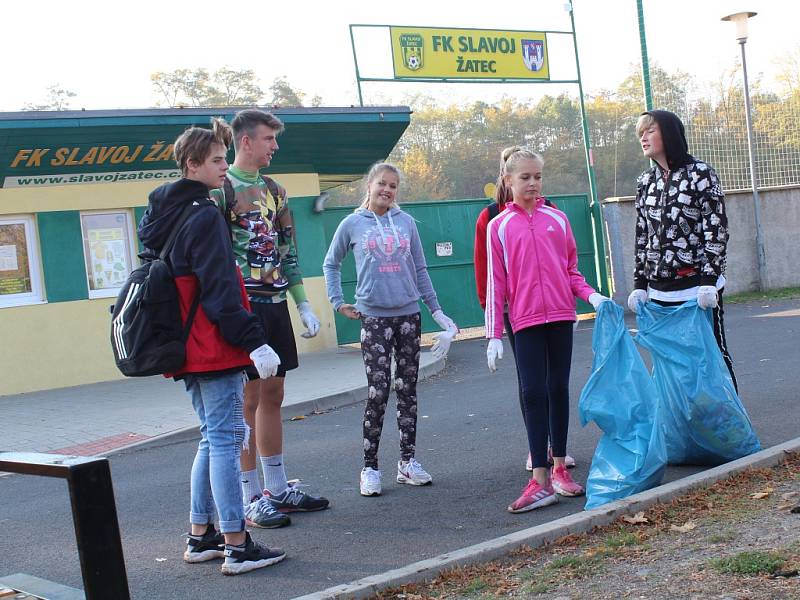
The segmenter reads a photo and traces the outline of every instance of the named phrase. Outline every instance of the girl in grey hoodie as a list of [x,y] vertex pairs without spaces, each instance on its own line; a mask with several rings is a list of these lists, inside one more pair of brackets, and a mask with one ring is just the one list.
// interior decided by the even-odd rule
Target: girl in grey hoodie
[[[339,224],[324,261],[323,267],[329,300],[336,311],[351,319],[361,319],[361,343],[369,390],[363,421],[364,465],[360,479],[360,493],[366,496],[381,495],[381,477],[377,457],[385,410],[390,391],[392,353],[395,357],[396,369],[393,384],[396,392],[401,455],[397,468],[397,482],[415,485],[429,484],[432,478],[415,459],[417,408],[416,388],[420,353],[421,318],[417,301],[422,298],[435,321],[444,329],[431,351],[444,356],[458,330],[454,322],[442,312],[430,279],[419,235],[413,218],[399,208],[395,200],[400,180],[400,171],[389,163],[375,163],[367,174],[367,195],[361,206]],[[357,275],[355,305],[345,303],[341,283],[341,263],[351,249],[354,253]]]

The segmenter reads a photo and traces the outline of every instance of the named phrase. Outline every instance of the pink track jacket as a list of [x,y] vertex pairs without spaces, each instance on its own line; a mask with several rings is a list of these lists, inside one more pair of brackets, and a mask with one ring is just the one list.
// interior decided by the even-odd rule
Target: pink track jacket
[[487,239],[487,297],[485,313],[486,338],[501,338],[503,331],[503,310],[507,303],[513,332],[553,321],[576,321],[575,297],[585,300],[596,290],[589,286],[577,268],[577,248],[569,222],[564,212],[544,205],[544,197],[539,197],[531,215],[517,204],[509,203],[503,211],[489,223]]

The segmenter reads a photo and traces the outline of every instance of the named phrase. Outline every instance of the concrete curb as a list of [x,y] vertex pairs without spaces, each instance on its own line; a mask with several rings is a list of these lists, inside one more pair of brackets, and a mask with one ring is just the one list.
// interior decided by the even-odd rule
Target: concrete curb
[[[282,421],[298,415],[307,415],[317,412],[321,412],[360,403],[366,399],[368,389],[366,383],[365,385],[288,405],[282,406],[281,411]],[[192,425],[170,431],[105,452],[102,456],[110,456],[148,444],[199,429],[197,425]],[[420,367],[419,381],[423,381],[441,372],[446,367],[446,358],[440,358]]]
[[567,516],[552,522],[523,530],[383,573],[295,598],[294,600],[321,600],[370,598],[385,589],[432,579],[443,571],[451,568],[490,561],[504,556],[523,545],[537,547],[567,535],[584,533],[598,526],[609,524],[621,516],[642,511],[653,505],[666,502],[695,489],[705,487],[749,468],[760,468],[774,466],[782,460],[787,452],[800,451],[800,437],[743,458],[605,505],[596,509]]

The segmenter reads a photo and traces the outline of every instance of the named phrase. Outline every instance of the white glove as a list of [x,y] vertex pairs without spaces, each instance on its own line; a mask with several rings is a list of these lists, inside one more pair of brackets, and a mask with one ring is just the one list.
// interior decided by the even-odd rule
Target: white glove
[[444,330],[448,331],[452,331],[454,334],[458,333],[458,328],[452,319],[445,315],[442,310],[438,310],[432,313],[432,317],[437,324]]
[[648,299],[648,295],[647,290],[641,289],[634,289],[629,296],[627,302],[628,307],[632,312],[637,313],[638,311],[639,303],[646,303]]
[[486,352],[487,356],[487,362],[490,372],[495,372],[497,368],[496,361],[503,358],[503,344],[501,339],[497,338],[491,338],[489,341]]
[[713,286],[701,286],[698,288],[697,299],[697,304],[701,309],[716,308],[718,305],[718,296],[716,288]]
[[312,309],[309,301],[302,301],[297,307],[301,320],[307,331],[302,333],[300,337],[307,338],[313,338],[318,334],[320,327],[320,322],[314,313]]
[[588,298],[589,303],[592,305],[596,311],[602,303],[610,300],[610,298],[604,296],[597,292],[593,292]]
[[257,370],[261,379],[266,379],[275,375],[281,362],[279,357],[269,345],[264,344],[252,352],[249,355]]
[[452,330],[446,330],[433,336],[435,340],[434,344],[432,346],[430,351],[434,358],[438,360],[445,357],[448,354],[452,340],[456,336],[457,332]]

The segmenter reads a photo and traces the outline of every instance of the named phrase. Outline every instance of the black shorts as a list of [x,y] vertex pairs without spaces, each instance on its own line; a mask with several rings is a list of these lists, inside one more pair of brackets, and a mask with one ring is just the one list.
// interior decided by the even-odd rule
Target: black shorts
[[299,366],[297,350],[288,307],[288,301],[273,303],[251,301],[251,312],[258,316],[267,336],[267,343],[278,355],[281,361],[276,374],[277,377],[284,377],[287,371],[295,369]]

